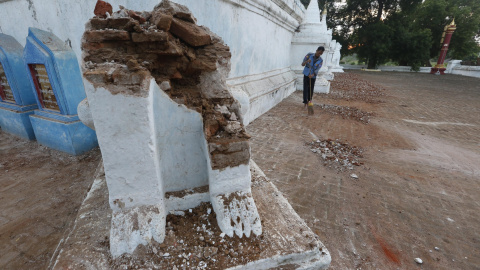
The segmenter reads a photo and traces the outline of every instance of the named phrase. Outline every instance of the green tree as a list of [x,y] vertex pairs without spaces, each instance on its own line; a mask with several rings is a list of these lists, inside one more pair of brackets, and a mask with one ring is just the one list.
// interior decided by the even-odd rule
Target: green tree
[[385,23],[390,26],[393,31],[393,36],[391,46],[389,52],[389,56],[390,60],[394,61],[403,66],[411,66],[413,70],[418,71],[420,66],[423,66],[429,59],[430,49],[432,42],[432,37],[430,29],[422,29],[416,28],[413,22],[414,20],[412,13],[399,12],[392,15]]
[[348,41],[348,47],[352,48],[351,53],[355,52],[365,60],[368,64],[368,68],[374,68],[388,60],[391,55],[390,50],[394,40],[396,31],[394,25],[388,25],[388,19],[400,12],[407,14],[413,12],[422,0],[347,0],[347,4],[338,10],[333,12],[328,12],[335,15],[332,16],[332,24],[341,26],[339,31],[336,31],[336,35]]
[[[367,63],[369,68],[374,68],[388,60],[396,61],[402,65],[409,65],[416,70],[425,64],[429,65],[429,59],[438,57],[441,46],[440,42],[445,25],[450,23],[454,18],[457,27],[450,44],[448,56],[459,60],[480,53],[480,47],[474,38],[480,38],[480,0],[347,0],[345,6],[337,7],[331,0],[318,0],[320,8],[327,7],[327,26],[333,30],[333,38],[342,44],[342,55],[357,53]],[[310,0],[301,0],[307,6]]]
[[457,28],[452,37],[449,49],[449,56],[458,59],[463,59],[474,52],[478,52],[479,48],[475,38],[479,33],[480,29],[480,1],[476,0],[426,0],[415,13],[415,28],[428,29],[432,32],[432,42],[429,56],[433,58],[438,56],[442,44],[440,43],[444,27],[454,19],[457,26]]

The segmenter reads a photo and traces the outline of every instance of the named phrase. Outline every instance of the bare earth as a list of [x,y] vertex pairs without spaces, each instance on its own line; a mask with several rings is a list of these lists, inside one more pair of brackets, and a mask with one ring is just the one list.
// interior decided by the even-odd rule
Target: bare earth
[[93,175],[100,159],[100,152],[98,148],[93,150],[86,154],[76,157],[42,146],[37,143],[17,138],[0,130],[0,269],[43,269],[47,268],[60,240],[68,233],[77,215],[78,210],[93,181]]
[[[332,255],[331,269],[480,269],[480,79],[453,75],[437,76],[428,74],[356,71],[336,75],[331,94],[314,96],[315,115],[309,117],[302,103],[300,92],[296,92],[270,111],[246,127],[251,136],[252,157],[265,173],[284,194],[297,212],[319,236]],[[309,143],[318,140],[322,142],[329,140],[345,143],[363,149],[360,165],[350,169],[313,151]],[[423,265],[416,264],[414,258],[422,258]],[[337,106],[345,107],[343,113]],[[369,118],[369,123],[365,124],[365,117]],[[357,174],[357,180],[350,174]]]
[[[480,269],[480,141],[480,79],[451,75],[437,76],[426,74],[348,72],[336,75],[331,94],[315,96],[315,115],[310,117],[301,103],[301,93],[295,93],[247,127],[248,132],[252,135],[251,144],[253,158],[270,179],[284,194],[297,212],[318,235],[332,255],[331,269]],[[60,242],[71,230],[79,208],[93,181],[93,176],[100,160],[99,149],[79,157],[73,157],[18,138],[0,131],[0,269],[46,269]],[[327,142],[329,146],[328,155],[320,151]],[[414,258],[422,258],[423,264],[419,265],[414,262]],[[358,175],[358,179],[351,177],[352,173]]]

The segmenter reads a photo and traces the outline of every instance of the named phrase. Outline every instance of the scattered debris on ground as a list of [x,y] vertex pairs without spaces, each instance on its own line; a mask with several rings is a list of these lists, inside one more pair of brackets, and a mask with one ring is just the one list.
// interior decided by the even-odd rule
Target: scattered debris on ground
[[132,255],[126,254],[117,259],[111,261],[111,265],[112,269],[223,269],[248,263],[259,259],[261,252],[265,247],[266,243],[263,239],[263,235],[257,236],[252,235],[248,238],[235,236],[231,238],[222,233],[217,224],[215,212],[213,211],[210,203],[204,203],[197,207],[184,211],[177,211],[173,214],[167,215],[167,224],[165,241],[161,244],[155,242],[147,246],[140,245]]
[[383,102],[379,97],[385,96],[385,89],[367,80],[361,79],[359,75],[351,73],[335,73],[335,78],[331,83],[331,90],[329,94],[322,94],[325,98],[336,99],[343,99],[348,101],[359,100],[369,103],[373,103],[374,104]]
[[330,114],[335,115],[339,115],[344,119],[351,119],[362,122],[362,123],[367,124],[370,122],[370,117],[374,115],[372,112],[366,112],[353,107],[324,104],[319,104],[320,108],[324,111]]
[[324,140],[319,140],[313,141],[308,144],[312,152],[317,154],[324,160],[324,165],[329,167],[333,166],[337,169],[341,171],[345,169],[353,170],[355,166],[359,166],[364,163],[358,160],[363,157],[363,149],[358,147],[349,145],[348,143],[341,142],[337,139],[335,140],[329,139]]

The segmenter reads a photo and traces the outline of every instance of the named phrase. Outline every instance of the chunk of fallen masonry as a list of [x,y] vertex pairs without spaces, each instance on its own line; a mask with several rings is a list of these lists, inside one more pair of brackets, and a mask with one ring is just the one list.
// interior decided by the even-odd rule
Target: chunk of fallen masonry
[[[127,11],[123,8],[108,18],[92,18],[87,24],[82,43],[86,89],[91,115],[102,153],[112,212],[110,239],[110,249],[113,256],[117,257],[124,253],[132,253],[139,244],[149,244],[153,240],[162,243],[165,238],[165,219],[168,212],[192,208],[206,200],[211,202],[220,228],[226,235],[250,236],[252,232],[256,235],[262,234],[261,221],[251,193],[250,156],[249,137],[241,121],[240,107],[227,88],[226,81],[230,68],[230,51],[220,38],[205,28],[195,24],[196,20],[187,8],[169,1],[163,1],[150,12]],[[179,198],[164,195],[181,193],[186,190],[195,190],[199,192]],[[133,13],[147,20],[143,23],[137,18]]]
[[170,32],[174,35],[178,37],[190,45],[195,47],[207,45],[211,43],[211,39],[209,34],[205,30],[198,26],[192,23],[187,22],[176,18],[173,18],[170,28]]
[[105,18],[107,17],[107,13],[111,14],[113,13],[113,9],[111,5],[108,3],[104,1],[98,0],[95,7],[94,12],[95,15],[100,17]]

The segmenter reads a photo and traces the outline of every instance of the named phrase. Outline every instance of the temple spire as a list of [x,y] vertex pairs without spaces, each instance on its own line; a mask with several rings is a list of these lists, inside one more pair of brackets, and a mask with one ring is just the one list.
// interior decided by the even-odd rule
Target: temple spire
[[307,8],[306,13],[305,19],[304,23],[319,23],[321,19],[320,15],[320,11],[317,0],[311,0],[310,3]]

